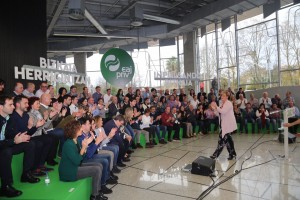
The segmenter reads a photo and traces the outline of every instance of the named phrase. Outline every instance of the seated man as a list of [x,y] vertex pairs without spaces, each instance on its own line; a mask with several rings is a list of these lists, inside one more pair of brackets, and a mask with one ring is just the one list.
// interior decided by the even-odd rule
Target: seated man
[[255,113],[252,107],[250,102],[249,101],[246,105],[246,109],[243,112],[243,116],[245,127],[245,133],[248,134],[248,128],[247,124],[248,122],[252,124],[252,133],[255,133]]
[[[160,144],[166,144],[167,142],[165,140],[165,136],[167,132],[167,127],[162,125],[161,122],[161,115],[156,111],[156,107],[155,106],[151,106],[150,109],[150,115],[153,119],[153,122],[151,126],[153,126],[157,129],[156,133]],[[160,135],[160,131],[162,131],[162,136]]]
[[[300,113],[298,107],[297,108],[294,104],[294,101],[292,100],[290,100],[288,104],[288,108],[294,108],[295,110],[295,116],[293,117],[288,118],[288,122],[291,123],[295,121],[300,117]],[[289,132],[295,134],[297,133],[298,125],[294,125],[294,126],[289,128]]]
[[[124,132],[124,129],[122,129],[123,125],[124,125],[125,121],[124,117],[122,115],[118,115],[113,119],[109,120],[104,126],[105,133],[108,135],[113,127],[118,129],[116,133],[112,139],[110,140],[110,144],[114,144],[119,146],[119,153],[117,162],[117,166],[121,167],[125,167],[126,166],[123,162],[124,158],[125,159],[125,155],[129,147],[129,144],[132,139],[132,137]],[[129,161],[129,158],[126,159],[127,160]]]
[[[171,134],[174,129],[175,132],[175,137],[178,136],[179,136],[180,126],[175,123],[175,119],[171,113],[171,108],[168,106],[166,106],[165,111],[161,116],[162,124],[163,125],[167,127],[168,133],[168,138],[170,142],[172,141]],[[174,138],[177,140],[179,140],[179,138]]]
[[35,150],[35,144],[30,141],[30,136],[25,133],[19,133],[14,136],[15,137],[10,139],[6,138],[5,130],[7,122],[9,115],[13,113],[14,107],[12,98],[5,96],[0,96],[0,128],[1,132],[0,139],[0,171],[1,185],[0,196],[13,197],[21,196],[22,192],[16,189],[12,185],[13,181],[11,165],[13,155],[16,155],[24,152],[23,165],[23,170],[21,178],[21,182],[38,183],[40,179],[33,177],[29,170],[33,167],[34,162]]
[[112,190],[106,187],[106,184],[117,184],[116,176],[111,172],[110,173],[110,168],[111,158],[109,154],[98,154],[98,148],[103,139],[102,137],[97,137],[96,139],[94,135],[91,131],[91,123],[89,118],[81,118],[77,121],[79,121],[81,125],[82,133],[78,138],[78,141],[80,145],[85,138],[89,138],[89,137],[95,138],[93,141],[89,144],[87,148],[86,153],[83,158],[82,163],[100,163],[103,167],[102,175],[101,180],[101,191],[103,194],[107,194],[112,193]]
[[[281,127],[282,120],[281,117],[281,109],[279,108],[278,107],[276,103],[273,103],[270,110],[270,116],[269,114],[270,121],[272,125],[273,129],[274,132],[278,132],[278,128]],[[277,130],[276,127],[276,123],[277,125]]]

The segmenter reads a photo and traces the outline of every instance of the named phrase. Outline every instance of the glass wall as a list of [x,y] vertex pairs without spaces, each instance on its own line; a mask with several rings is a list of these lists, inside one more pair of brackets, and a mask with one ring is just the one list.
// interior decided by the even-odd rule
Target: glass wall
[[[197,40],[197,60],[196,62],[197,68],[196,72],[200,72],[201,76],[201,81],[207,92],[211,86],[211,83],[214,78],[218,78],[220,88],[226,89],[230,87],[235,90],[242,86],[245,90],[251,90],[267,88],[279,86],[289,86],[300,85],[300,5],[290,5],[264,19],[262,14],[249,18],[249,12],[236,16],[237,24],[232,17],[230,27],[223,31],[221,29],[221,23],[217,24],[217,31],[212,24],[207,27],[208,32],[203,36],[198,35]],[[180,84],[167,81],[154,80],[154,72],[176,71],[177,72],[184,73],[184,47],[182,36],[178,36],[175,40],[177,44],[168,46],[159,46],[159,40],[150,41],[147,49],[136,50],[129,52],[132,56],[136,67],[136,72],[132,82],[127,85],[137,87],[145,87],[147,86],[165,89],[178,88],[182,87]],[[98,67],[89,63],[88,61],[100,63],[101,55],[93,56],[87,59],[87,73],[91,78],[92,85],[106,85]]]

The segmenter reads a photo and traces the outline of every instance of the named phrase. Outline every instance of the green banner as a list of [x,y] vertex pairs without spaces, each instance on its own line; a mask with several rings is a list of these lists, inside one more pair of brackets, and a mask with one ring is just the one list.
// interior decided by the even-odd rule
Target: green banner
[[105,80],[109,83],[114,86],[121,86],[123,87],[133,79],[135,69],[133,61],[131,57],[125,50],[116,48],[111,48],[113,49],[108,50],[103,56],[100,64],[101,72]]

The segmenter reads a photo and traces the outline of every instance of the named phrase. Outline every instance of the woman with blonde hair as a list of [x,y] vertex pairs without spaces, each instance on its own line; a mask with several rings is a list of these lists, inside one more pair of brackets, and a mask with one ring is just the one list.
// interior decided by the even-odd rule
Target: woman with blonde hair
[[[143,134],[144,134],[146,141],[146,148],[150,148],[153,147],[150,143],[149,136],[149,132],[145,130],[141,130],[140,126],[136,121],[132,120],[133,116],[133,109],[129,107],[130,108],[126,108],[124,117],[125,119],[125,126],[128,131],[132,130],[133,131],[134,131],[136,137],[137,145],[138,148],[142,148],[141,144],[140,143],[140,135]],[[139,118],[139,121],[141,121],[142,117],[141,115]]]
[[212,109],[213,109],[219,113],[219,118],[220,130],[218,144],[217,148],[211,157],[212,159],[216,159],[221,153],[225,144],[229,153],[228,161],[229,160],[231,160],[236,157],[236,154],[233,141],[231,135],[233,131],[237,130],[237,126],[233,110],[233,106],[231,102],[228,99],[226,92],[222,92],[221,99],[221,104],[219,108],[216,103],[212,102],[211,105]]

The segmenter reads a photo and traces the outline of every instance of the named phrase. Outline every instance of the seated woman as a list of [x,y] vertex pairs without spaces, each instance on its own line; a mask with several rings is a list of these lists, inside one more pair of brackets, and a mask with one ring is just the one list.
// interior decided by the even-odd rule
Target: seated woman
[[[206,116],[205,113],[205,108],[203,104],[199,104],[199,105],[196,112],[197,114],[197,119],[199,123],[200,129],[201,129],[200,134],[203,135],[207,134],[207,127],[205,125]],[[202,95],[200,98],[203,97]]]
[[[137,147],[142,148],[142,146],[140,144],[140,134],[144,134],[146,141],[146,148],[151,148],[152,146],[151,144],[150,146],[149,133],[149,132],[145,130],[141,130],[141,128],[139,124],[131,118],[133,118],[133,109],[131,108],[126,108],[124,117],[126,125],[125,126],[128,131],[134,131],[135,133],[137,143]],[[142,116],[139,117],[142,118]]]
[[86,151],[89,144],[92,142],[93,138],[85,138],[80,145],[77,140],[78,136],[82,135],[81,124],[77,121],[70,121],[65,127],[64,132],[67,139],[64,144],[62,152],[62,156],[59,167],[59,176],[61,181],[67,181],[65,182],[76,181],[83,178],[92,177],[92,193],[89,200],[106,200],[107,198],[101,193],[99,191],[101,187],[102,165],[99,163],[91,163],[81,164]]
[[[153,119],[150,115],[150,109],[148,108],[146,108],[144,112],[144,115],[142,117],[140,128],[148,132],[149,132],[149,133],[152,137],[152,139],[150,141],[152,141],[152,144],[156,144],[155,139],[155,135],[157,130],[154,126],[150,126],[153,124]],[[146,146],[151,147],[149,148],[153,147],[150,142],[150,144],[146,144]]]
[[210,128],[210,124],[214,124],[214,132],[217,133],[218,131],[217,132],[219,125],[219,119],[215,111],[212,109],[211,104],[209,104],[208,109],[205,110],[206,119],[205,123],[205,127],[206,126],[209,133]]
[[265,104],[263,103],[261,103],[258,110],[256,111],[256,115],[257,119],[256,120],[258,124],[258,132],[260,133],[263,127],[264,128],[266,126],[268,134],[270,132],[269,129],[270,124],[269,113],[267,109],[265,109]]
[[184,131],[183,132],[185,133],[183,137],[187,137],[188,138],[193,137],[193,128],[192,123],[187,121],[187,111],[186,113],[185,108],[184,106],[180,106],[180,107],[179,111],[180,115],[179,119],[180,123],[184,125],[183,128]]
[[[281,110],[282,109],[278,108],[277,104],[273,103],[275,104],[272,104],[272,106],[270,110],[270,116],[269,116],[271,124],[272,124],[273,130],[274,133],[279,132],[278,129],[280,126],[281,128],[281,124],[283,121],[281,118]],[[276,130],[276,126],[277,124],[277,128]]]
[[102,141],[98,147],[98,153],[106,153],[110,154],[112,158],[111,161],[111,168],[110,170],[114,173],[120,173],[120,169],[117,168],[117,160],[119,152],[119,147],[116,145],[112,144],[108,144],[113,136],[114,136],[117,130],[116,128],[111,129],[110,133],[107,136],[103,127],[103,119],[99,116],[97,116],[92,119],[92,130],[95,134],[95,137],[102,137],[103,139]]
[[104,138],[102,142],[101,143],[99,148],[105,150],[113,152],[114,155],[113,160],[113,165],[112,172],[115,173],[119,173],[122,171],[117,167],[117,163],[119,154],[119,145],[109,144],[110,139],[114,136],[116,132],[112,129],[108,135],[107,136],[103,127],[103,120],[100,116],[96,116],[95,118],[94,116],[95,123],[93,128],[93,124],[92,123],[92,128],[95,133],[95,134],[97,137],[101,136]]

